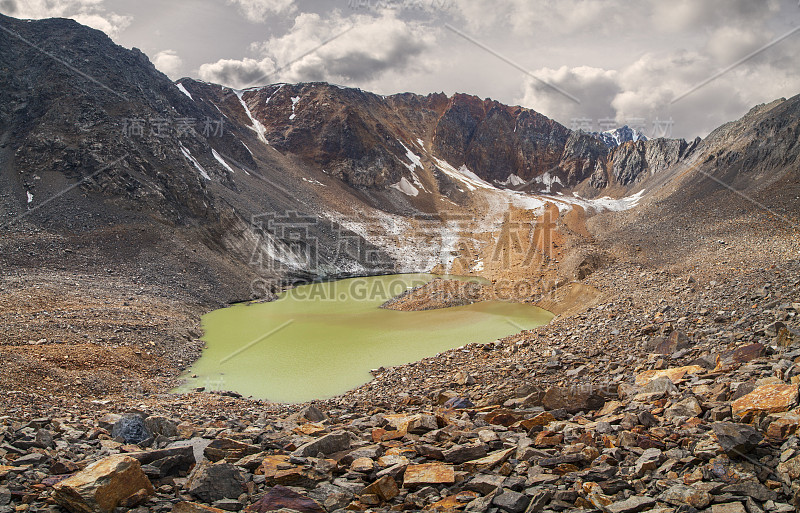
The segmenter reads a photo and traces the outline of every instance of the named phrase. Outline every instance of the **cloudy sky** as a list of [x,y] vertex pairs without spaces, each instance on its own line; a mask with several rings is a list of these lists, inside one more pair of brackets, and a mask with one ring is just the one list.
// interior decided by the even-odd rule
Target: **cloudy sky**
[[0,0],[0,12],[22,18],[69,17],[106,32],[120,45],[142,49],[160,69],[174,79],[187,76],[240,88],[276,82],[327,81],[384,94],[403,92],[464,92],[532,108],[568,126],[598,130],[621,124],[637,125],[646,135],[703,136],[722,123],[738,118],[757,104],[800,93],[800,5],[797,0],[201,0]]

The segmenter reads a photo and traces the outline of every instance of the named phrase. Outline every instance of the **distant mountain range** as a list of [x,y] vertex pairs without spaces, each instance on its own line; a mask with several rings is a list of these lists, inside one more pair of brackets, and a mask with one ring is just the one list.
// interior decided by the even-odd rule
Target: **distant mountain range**
[[[797,97],[756,109],[734,133],[723,127],[706,140],[648,139],[628,126],[596,134],[574,131],[530,109],[463,94],[400,94],[385,96],[324,83],[276,84],[239,90],[186,78],[175,83],[158,71],[140,50],[118,47],[105,34],[62,18],[27,22],[0,15],[0,35],[0,163],[0,220],[15,220],[0,231],[44,229],[56,233],[93,233],[98,230],[151,230],[185,234],[167,250],[179,255],[198,250],[198,243],[227,266],[231,282],[246,282],[255,276],[312,278],[371,272],[362,254],[338,251],[342,234],[362,241],[368,253],[387,260],[393,270],[421,270],[417,257],[439,255],[448,242],[402,239],[415,218],[442,220],[454,213],[483,221],[487,230],[503,213],[498,204],[536,210],[549,201],[566,210],[573,204],[598,211],[637,203],[629,199],[696,162],[731,168],[748,161],[760,169],[784,167],[797,153]],[[296,257],[292,236],[260,232],[254,220],[287,212],[300,212],[314,219],[307,231],[320,243],[314,263]],[[254,253],[273,260],[275,265],[252,264]],[[772,138],[770,148],[757,145],[765,135]],[[57,194],[57,200],[39,208],[40,202]]]

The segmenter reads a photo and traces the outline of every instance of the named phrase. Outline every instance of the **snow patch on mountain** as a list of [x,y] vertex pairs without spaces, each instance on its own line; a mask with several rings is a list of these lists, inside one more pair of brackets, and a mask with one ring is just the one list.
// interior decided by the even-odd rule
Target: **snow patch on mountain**
[[259,139],[266,144],[269,144],[266,138],[266,129],[260,121],[255,118],[243,99],[244,91],[240,90],[234,90],[234,92],[238,98],[247,115],[252,122],[252,126],[249,128],[256,132]]
[[181,143],[180,148],[184,156],[194,165],[201,175],[201,176],[207,180],[212,180],[208,174],[205,170],[200,164],[191,154],[188,149],[186,149]]
[[291,98],[292,102],[292,113],[289,118],[289,120],[294,120],[296,117],[296,106],[299,101],[300,101],[301,97],[297,96],[298,97],[293,97]]
[[615,129],[602,132],[593,132],[590,134],[601,140],[609,148],[613,148],[630,141],[644,141],[648,140],[646,136],[640,132],[625,125]]
[[390,187],[394,188],[400,191],[409,196],[416,197],[420,192],[404,177],[402,177],[399,182],[390,185]]
[[215,159],[227,170],[231,173],[232,173],[233,175],[234,171],[217,152],[212,147],[212,153]]
[[521,178],[512,172],[505,181],[501,181],[497,180],[496,181],[499,185],[508,186],[516,186],[523,185],[527,182]]
[[550,193],[552,190],[552,184],[558,184],[563,187],[564,185],[558,177],[550,174],[550,172],[547,172],[542,175],[534,178],[533,182],[535,183],[542,184],[545,188],[543,192]]
[[185,88],[181,83],[177,83],[176,85],[179,90],[193,101],[194,101],[192,96]]
[[464,165],[457,169],[446,161],[433,157],[432,157],[436,162],[440,170],[449,176],[461,182],[470,191],[474,191],[480,188],[497,190],[496,188],[476,175]]

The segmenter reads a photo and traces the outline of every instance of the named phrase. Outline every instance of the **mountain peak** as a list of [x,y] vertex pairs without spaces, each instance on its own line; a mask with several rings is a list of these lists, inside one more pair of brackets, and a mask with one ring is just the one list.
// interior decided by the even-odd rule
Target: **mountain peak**
[[645,135],[627,125],[613,129],[601,132],[593,132],[590,134],[603,141],[608,148],[613,148],[621,145],[626,142],[647,141],[648,139]]

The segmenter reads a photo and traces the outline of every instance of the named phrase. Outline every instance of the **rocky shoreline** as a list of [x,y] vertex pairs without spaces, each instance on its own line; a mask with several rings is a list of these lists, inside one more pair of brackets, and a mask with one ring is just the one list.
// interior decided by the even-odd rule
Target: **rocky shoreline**
[[307,405],[277,405],[221,393],[140,396],[126,401],[86,401],[72,406],[45,406],[0,418],[0,511],[113,511],[117,507],[145,511],[469,511],[530,512],[597,511],[618,513],[710,511],[714,513],[793,511],[800,505],[800,461],[798,387],[800,380],[800,262],[792,261],[725,279],[611,266],[588,280],[606,290],[611,279],[630,295],[611,297],[580,314],[558,318],[552,324],[487,345],[469,345],[413,364],[385,370],[370,383],[338,398]]

